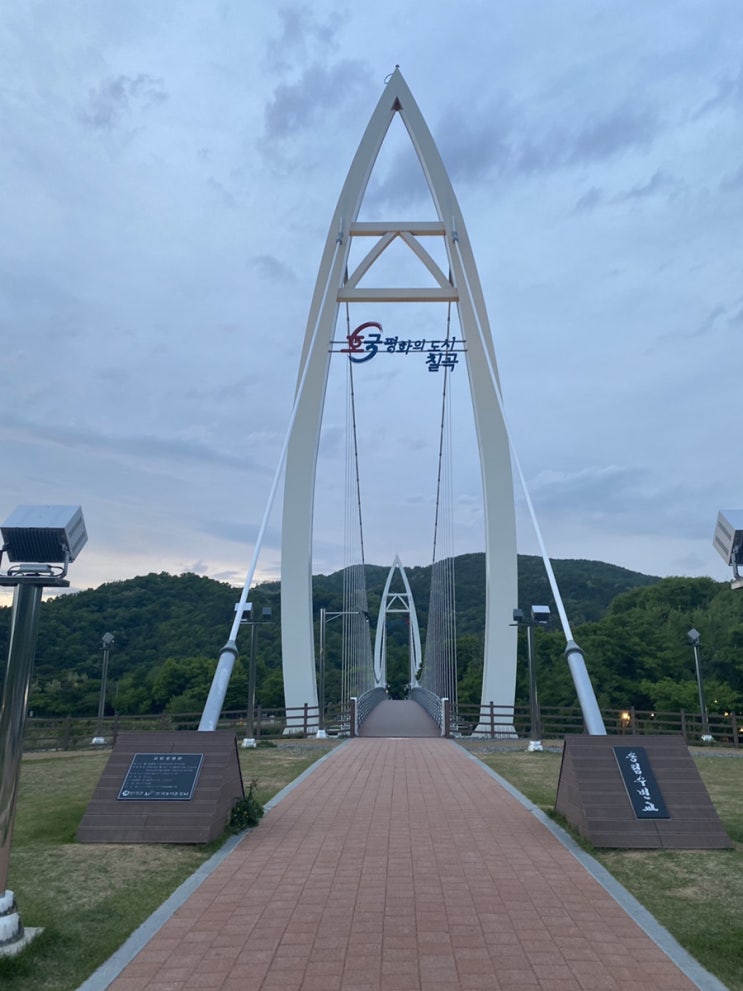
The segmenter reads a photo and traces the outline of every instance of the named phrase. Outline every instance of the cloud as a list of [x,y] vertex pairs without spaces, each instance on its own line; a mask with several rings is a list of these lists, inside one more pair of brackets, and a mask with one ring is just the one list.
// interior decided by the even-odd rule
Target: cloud
[[[562,152],[556,156],[569,165],[585,165],[604,161],[631,150],[648,148],[658,133],[658,121],[655,113],[648,107],[625,105],[609,111],[588,121],[573,134],[559,135]],[[554,137],[551,143],[554,147],[556,143]]]
[[[202,522],[199,528],[203,533],[228,542],[240,544],[246,546],[251,546],[255,544],[260,528],[259,523],[246,523],[223,519],[215,520],[211,519],[207,522]],[[275,527],[267,527],[264,537],[264,546],[277,548],[281,543],[280,531]]]
[[182,463],[219,465],[249,469],[262,475],[270,474],[270,470],[248,457],[192,439],[149,435],[118,436],[89,429],[46,424],[24,423],[15,418],[6,416],[0,429],[8,438],[36,446],[51,445],[85,451],[100,457],[134,459],[138,464],[144,461],[159,462],[166,461]]
[[318,18],[314,8],[307,4],[278,7],[278,16],[280,23],[280,33],[268,46],[268,57],[274,70],[288,70],[299,61],[306,59],[308,51],[313,48],[318,48],[322,51],[335,51],[338,47],[337,37],[346,20],[345,16],[336,10],[332,11],[324,21]]
[[270,255],[257,255],[248,259],[248,265],[257,273],[260,278],[277,283],[297,283],[297,277],[290,267],[282,261],[274,256]]
[[694,113],[692,119],[697,120],[713,112],[730,108],[739,111],[743,110],[743,65],[741,65],[736,73],[729,73],[718,80],[717,91],[713,97],[702,104]]
[[96,130],[111,130],[136,109],[145,110],[166,100],[168,96],[164,88],[164,80],[141,73],[135,76],[121,75],[101,81],[97,88],[89,93],[87,106],[82,112],[81,117],[85,124]]
[[620,192],[611,195],[595,186],[591,187],[578,201],[575,208],[578,212],[591,210],[603,205],[617,206],[653,198],[664,193],[671,194],[680,187],[680,183],[662,170],[656,170],[647,182],[635,184]]
[[331,66],[316,63],[305,69],[295,82],[279,84],[265,109],[265,136],[271,142],[294,138],[313,127],[320,119],[333,112],[338,115],[357,93],[363,92],[366,86],[363,65],[360,61],[343,60]]

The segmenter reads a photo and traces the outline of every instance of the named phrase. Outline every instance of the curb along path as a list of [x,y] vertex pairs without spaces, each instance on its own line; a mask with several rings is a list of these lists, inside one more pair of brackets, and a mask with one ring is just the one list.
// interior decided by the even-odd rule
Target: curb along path
[[633,987],[689,991],[700,986],[689,979],[540,821],[457,745],[442,739],[354,739],[323,761],[249,833],[108,986],[113,991],[388,991],[595,991]]

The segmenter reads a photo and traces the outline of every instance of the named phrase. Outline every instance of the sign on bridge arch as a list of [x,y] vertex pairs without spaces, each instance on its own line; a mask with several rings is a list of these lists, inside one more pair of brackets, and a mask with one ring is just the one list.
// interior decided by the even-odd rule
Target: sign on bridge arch
[[426,356],[426,364],[429,372],[438,372],[441,368],[453,370],[458,363],[459,353],[465,352],[464,344],[455,337],[440,340],[422,339],[406,339],[395,336],[386,336],[381,323],[374,321],[367,321],[359,325],[346,337],[345,342],[333,341],[333,351],[348,355],[351,362],[358,364],[370,361],[379,353],[401,355],[417,354]]

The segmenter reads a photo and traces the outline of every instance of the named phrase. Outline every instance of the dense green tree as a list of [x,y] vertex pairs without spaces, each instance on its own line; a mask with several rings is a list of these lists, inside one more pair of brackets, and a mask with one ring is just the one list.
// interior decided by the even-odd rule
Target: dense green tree
[[[116,640],[110,655],[107,713],[200,712],[207,694],[218,655],[232,621],[239,592],[232,586],[191,574],[172,576],[161,572],[48,599],[42,607],[38,647],[29,707],[37,715],[96,714],[99,699],[103,633],[112,632]],[[601,706],[619,711],[629,707],[659,711],[697,708],[693,652],[685,635],[693,626],[699,631],[709,711],[737,711],[743,708],[743,593],[706,578],[653,578],[594,561],[554,561],[553,565],[575,636],[585,652],[587,665]],[[483,554],[468,554],[455,559],[460,703],[474,705],[480,702],[483,660],[485,566]],[[539,695],[543,705],[576,705],[576,697],[564,655],[565,646],[541,559],[520,556],[518,604],[526,611],[533,604],[549,604],[554,614],[550,628],[536,630]],[[256,617],[257,703],[266,708],[283,706],[280,635],[280,584],[275,582],[258,585],[250,594]],[[390,618],[388,625],[388,677],[396,694],[402,693],[409,669],[408,626],[402,617]],[[247,623],[238,636],[239,654],[225,707],[238,710],[247,704],[247,672],[253,628]],[[340,699],[341,620],[326,626],[326,697],[329,705]],[[343,611],[343,572],[314,577],[314,610]],[[430,567],[407,568],[424,641],[429,609]],[[370,565],[367,569],[369,612],[373,632],[388,568]],[[526,637],[520,630],[518,641],[517,702],[528,701]],[[5,665],[10,609],[0,607],[0,664]],[[272,610],[270,621],[260,622],[265,606]]]

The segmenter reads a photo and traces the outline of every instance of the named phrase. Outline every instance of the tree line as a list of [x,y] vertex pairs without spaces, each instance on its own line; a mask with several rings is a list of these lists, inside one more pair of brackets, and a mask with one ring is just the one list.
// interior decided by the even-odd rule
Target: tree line
[[[36,716],[91,715],[97,711],[101,683],[102,636],[109,631],[115,639],[110,655],[106,713],[199,712],[203,706],[220,649],[228,633],[239,592],[230,585],[192,574],[174,576],[161,572],[47,599],[43,604],[29,708]],[[576,640],[582,647],[601,708],[695,711],[697,695],[693,653],[685,635],[693,626],[701,633],[707,702],[711,711],[740,711],[743,707],[743,593],[708,578],[657,578],[596,561],[557,560],[553,566]],[[280,635],[280,583],[272,582],[255,586],[250,595],[257,623],[244,626],[238,645],[240,650],[224,707],[236,711],[247,704],[247,664],[253,636],[257,661],[257,703],[267,708],[283,706]],[[480,701],[483,659],[485,555],[469,554],[455,558],[457,617],[458,686],[460,702],[476,704]],[[551,606],[553,624],[536,632],[540,700],[543,705],[575,705],[575,693],[564,658],[564,643],[541,559],[519,555],[518,605],[526,614],[534,603]],[[388,629],[388,677],[393,692],[401,691],[408,674],[407,628],[403,617],[390,618]],[[340,689],[341,622],[326,625],[326,688],[328,702],[338,701]],[[313,577],[314,610],[342,611],[343,571]],[[406,569],[425,640],[431,567]],[[374,630],[388,568],[369,565],[367,569],[370,621]],[[526,703],[528,696],[525,634],[520,633],[516,703]],[[11,608],[0,608],[0,657],[5,665]],[[271,609],[271,618],[263,621],[263,608]]]

